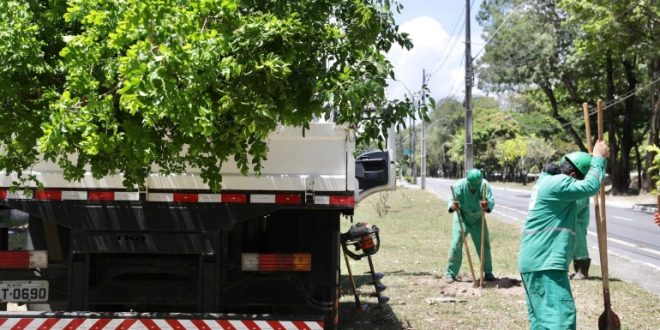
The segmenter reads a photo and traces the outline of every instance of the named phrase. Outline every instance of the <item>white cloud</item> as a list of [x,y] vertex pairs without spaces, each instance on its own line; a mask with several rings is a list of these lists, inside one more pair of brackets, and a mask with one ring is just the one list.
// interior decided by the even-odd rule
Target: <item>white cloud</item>
[[409,33],[414,46],[409,52],[395,45],[387,55],[394,67],[397,81],[391,81],[387,91],[389,98],[403,98],[406,93],[418,91],[421,87],[422,81],[422,70],[426,68],[426,74],[432,74],[428,82],[432,97],[439,99],[450,95],[462,95],[464,88],[464,64],[462,60],[464,53],[464,35],[459,31],[457,35],[449,35],[441,24],[433,18],[428,16],[419,16],[400,25],[400,31]]

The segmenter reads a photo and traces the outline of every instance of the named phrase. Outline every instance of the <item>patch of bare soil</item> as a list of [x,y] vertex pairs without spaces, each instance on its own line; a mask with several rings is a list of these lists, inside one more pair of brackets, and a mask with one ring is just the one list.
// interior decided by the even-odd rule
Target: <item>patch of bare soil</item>
[[473,286],[473,282],[471,276],[462,272],[453,283],[448,283],[443,279],[441,280],[440,289],[441,298],[446,297],[454,298],[458,301],[464,301],[472,297],[479,296],[483,293],[483,290],[496,290],[498,294],[518,296],[525,296],[525,291],[521,281],[519,275],[510,275],[497,278],[495,281],[485,282],[483,288]]

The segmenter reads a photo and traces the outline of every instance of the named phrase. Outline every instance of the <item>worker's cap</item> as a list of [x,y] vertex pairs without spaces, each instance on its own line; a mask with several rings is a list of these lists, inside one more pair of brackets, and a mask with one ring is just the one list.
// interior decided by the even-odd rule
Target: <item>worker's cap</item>
[[467,178],[468,186],[470,190],[475,190],[480,188],[482,183],[483,177],[481,170],[477,169],[472,169],[467,172]]
[[578,170],[584,178],[589,170],[591,162],[591,155],[585,152],[573,152],[566,155],[562,158],[562,162],[565,161],[569,162],[574,168]]

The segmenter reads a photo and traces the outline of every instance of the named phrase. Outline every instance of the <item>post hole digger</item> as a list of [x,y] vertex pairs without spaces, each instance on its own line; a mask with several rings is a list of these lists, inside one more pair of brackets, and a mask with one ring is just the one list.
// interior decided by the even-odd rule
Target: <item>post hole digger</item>
[[374,286],[379,305],[385,304],[389,301],[389,297],[383,296],[381,293],[387,288],[380,281],[384,274],[375,272],[371,256],[378,252],[380,245],[379,227],[360,222],[351,226],[347,232],[340,235],[340,241],[353,293],[355,298],[356,308],[357,311],[366,311],[367,305],[361,303],[357,290],[355,280],[350,265],[348,257],[354,260],[360,260],[364,257],[367,256],[370,272],[371,282]]
[[[597,232],[600,260],[601,264],[604,307],[603,313],[599,316],[598,323],[599,330],[617,330],[621,329],[620,319],[611,308],[609,285],[607,243],[606,214],[605,195],[604,185],[601,184],[598,195],[594,195],[594,209]],[[584,102],[583,107],[585,122],[585,126],[588,150],[591,153],[592,152],[591,133],[588,104]],[[599,99],[597,102],[597,118],[598,140],[603,140],[603,102]]]
[[[480,288],[483,288],[485,276],[485,271],[484,267],[485,263],[485,234],[487,230],[486,217],[486,210],[482,208],[482,220],[481,235],[480,258],[480,279],[479,284]],[[482,201],[486,201],[486,185],[482,185]]]

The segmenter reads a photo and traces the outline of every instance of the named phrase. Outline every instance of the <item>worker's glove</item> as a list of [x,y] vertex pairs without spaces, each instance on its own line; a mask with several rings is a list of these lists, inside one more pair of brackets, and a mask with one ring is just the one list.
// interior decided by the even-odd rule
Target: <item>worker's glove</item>
[[488,202],[486,200],[482,200],[480,201],[480,205],[482,209],[482,210],[487,211],[488,209]]
[[451,211],[458,211],[459,209],[459,202],[457,201],[453,201],[451,209],[453,210]]

